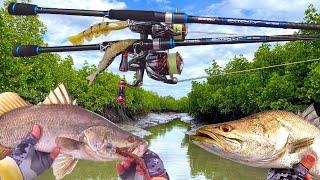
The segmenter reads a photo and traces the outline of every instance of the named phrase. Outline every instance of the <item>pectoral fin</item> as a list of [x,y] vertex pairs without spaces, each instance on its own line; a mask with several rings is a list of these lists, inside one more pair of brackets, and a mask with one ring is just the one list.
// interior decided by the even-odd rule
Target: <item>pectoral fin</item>
[[256,160],[257,163],[266,164],[266,163],[270,163],[275,160],[281,157],[285,152],[285,148],[284,148],[279,151],[273,153],[272,155],[265,158],[264,159],[260,159]]
[[65,176],[71,173],[74,169],[78,161],[79,160],[75,159],[71,156],[66,155],[62,154],[59,154],[59,155],[55,160],[52,166],[53,169],[53,173],[57,180],[59,180],[63,178]]
[[7,148],[3,146],[0,145],[0,160],[4,159],[4,158],[12,153],[12,149],[11,148]]
[[290,146],[290,153],[294,153],[298,151],[303,148],[304,148],[313,144],[314,140],[314,138],[304,138],[302,139],[301,139],[290,144],[291,148]]
[[82,144],[82,142],[76,141],[76,140],[64,137],[57,137],[55,141],[56,145],[62,149],[65,150],[71,150],[69,151],[80,149],[80,147]]

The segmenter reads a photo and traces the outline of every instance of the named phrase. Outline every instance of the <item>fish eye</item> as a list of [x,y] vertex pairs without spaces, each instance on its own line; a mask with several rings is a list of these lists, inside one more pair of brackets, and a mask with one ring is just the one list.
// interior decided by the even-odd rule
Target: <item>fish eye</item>
[[127,141],[131,143],[135,142],[135,138],[134,137],[130,135],[127,140],[129,140]]
[[233,127],[229,125],[225,124],[223,125],[222,125],[219,127],[221,131],[225,132],[229,132],[233,130]]
[[108,149],[112,149],[113,147],[114,146],[110,143],[108,143],[104,146]]

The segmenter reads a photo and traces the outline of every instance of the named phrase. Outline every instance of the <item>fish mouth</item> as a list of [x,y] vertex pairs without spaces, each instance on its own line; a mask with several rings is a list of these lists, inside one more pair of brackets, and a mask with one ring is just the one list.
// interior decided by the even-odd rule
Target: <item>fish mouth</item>
[[215,148],[222,149],[229,152],[233,151],[237,151],[241,150],[242,141],[238,139],[234,138],[227,137],[223,135],[211,132],[211,131],[206,130],[202,129],[198,129],[195,135],[191,135],[190,137],[192,141],[204,144],[215,146]]
[[144,141],[145,142],[141,142],[137,143],[130,148],[128,149],[128,153],[129,152],[140,157],[142,157],[145,152],[147,151],[148,147],[148,142]]
[[131,158],[138,157],[142,157],[145,152],[147,151],[148,147],[148,143],[146,142],[140,142],[142,143],[137,143],[132,146],[128,148],[115,148],[115,153],[119,156],[124,159],[124,158],[131,157]]

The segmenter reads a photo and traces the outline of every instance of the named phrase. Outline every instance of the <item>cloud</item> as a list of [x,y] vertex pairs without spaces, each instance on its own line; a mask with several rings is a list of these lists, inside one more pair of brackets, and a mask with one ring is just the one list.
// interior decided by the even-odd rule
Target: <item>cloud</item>
[[248,0],[224,0],[224,1],[212,4],[207,10],[209,12],[214,12],[218,14],[224,14],[225,16],[252,17],[267,19],[269,18],[273,18],[276,20],[296,20],[301,21],[304,14],[304,10],[308,7],[309,3],[319,7],[320,3],[318,0],[303,0],[305,1],[297,0],[280,0],[282,1],[274,0],[254,0],[256,1]]
[[154,0],[155,2],[163,4],[169,4],[172,3],[168,0]]
[[[204,16],[215,16],[273,20],[298,21],[302,21],[304,17],[304,11],[309,4],[313,3],[316,7],[320,7],[320,1],[316,0],[284,0],[280,1],[276,0],[220,0],[214,1],[209,5],[197,5],[193,2],[185,1],[183,5],[190,14]],[[171,52],[179,51],[183,58],[185,63],[184,70],[178,78],[183,79],[206,75],[204,69],[210,67],[212,60],[215,59],[219,65],[224,66],[235,56],[243,55],[251,61],[253,58],[253,54],[261,44],[218,45],[208,46],[181,47],[171,50]],[[90,26],[103,20],[102,18],[50,15],[46,14],[39,17],[47,27],[48,32],[44,37],[49,46],[66,45],[71,45],[66,41],[67,37],[78,33]],[[211,34],[202,34],[192,33],[188,34],[188,38],[213,37],[228,36],[226,35],[213,34],[215,32],[244,35],[263,35],[286,34],[292,34],[295,30],[264,28],[244,27],[190,24],[188,25],[189,31],[193,31],[214,32]],[[90,1],[84,0],[52,0],[48,1],[36,0],[32,3],[45,7],[72,8],[101,10],[116,9],[133,9],[136,7],[129,7],[124,1],[116,0],[94,0]],[[154,91],[162,95],[171,95],[177,98],[184,96],[191,90],[191,82],[186,82],[175,85],[168,85],[152,80],[145,76],[143,88]],[[58,53],[64,57],[70,54],[74,59],[76,68],[80,68],[82,64],[86,61],[90,64],[98,64],[104,54],[97,51]],[[131,38],[139,38],[138,34],[133,33],[128,30],[112,32],[108,37],[103,37],[96,39],[89,43],[95,43],[103,41],[124,39]],[[145,4],[146,11],[147,10],[175,10],[175,4],[168,0],[151,0],[160,4],[158,9],[154,9],[154,6],[147,2]],[[118,57],[110,67],[109,70],[122,76],[124,73],[119,73],[118,68],[120,59]]]

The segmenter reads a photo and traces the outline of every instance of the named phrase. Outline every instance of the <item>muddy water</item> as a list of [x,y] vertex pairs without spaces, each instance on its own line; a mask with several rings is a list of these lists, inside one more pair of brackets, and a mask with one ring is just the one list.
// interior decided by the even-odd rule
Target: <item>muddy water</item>
[[[174,120],[166,124],[156,126],[149,129],[149,131],[153,134],[145,138],[150,142],[150,149],[158,153],[164,162],[167,170],[172,180],[187,180],[191,179],[198,180],[214,179],[221,180],[265,180],[267,171],[264,169],[255,168],[244,166],[208,153],[205,151],[189,142],[189,137],[184,133],[190,128],[188,124],[178,120]],[[65,179],[70,180],[109,180],[118,179],[115,170],[115,166],[116,162],[101,163],[84,161],[80,161],[72,174],[68,175]],[[54,179],[51,171],[50,170],[37,179],[42,180],[49,180]]]

